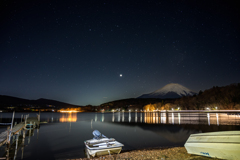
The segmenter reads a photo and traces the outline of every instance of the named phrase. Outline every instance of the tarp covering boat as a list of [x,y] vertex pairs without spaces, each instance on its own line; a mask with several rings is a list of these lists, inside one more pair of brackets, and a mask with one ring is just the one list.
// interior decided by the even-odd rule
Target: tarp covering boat
[[98,156],[109,154],[120,153],[121,150],[124,145],[121,143],[120,143],[113,138],[108,138],[104,135],[99,132],[98,130],[94,130],[93,133],[94,136],[93,139],[88,140],[84,141],[85,147],[86,145],[86,150],[87,154],[88,154],[93,157]]

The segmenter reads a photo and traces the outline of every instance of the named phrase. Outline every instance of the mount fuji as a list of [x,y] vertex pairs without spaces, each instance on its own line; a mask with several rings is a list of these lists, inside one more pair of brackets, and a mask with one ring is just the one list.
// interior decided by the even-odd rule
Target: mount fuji
[[192,96],[197,94],[196,92],[192,91],[189,89],[179,84],[175,83],[172,83],[168,84],[162,88],[153,92],[148,94],[144,94],[139,97],[136,98],[154,98],[167,99],[167,98],[171,99],[176,98],[180,98],[184,96]]

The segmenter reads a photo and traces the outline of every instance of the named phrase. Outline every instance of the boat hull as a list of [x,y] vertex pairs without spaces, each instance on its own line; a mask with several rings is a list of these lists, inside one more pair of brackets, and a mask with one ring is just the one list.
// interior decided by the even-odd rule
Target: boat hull
[[104,149],[98,150],[91,150],[87,148],[85,149],[87,153],[87,154],[89,157],[90,159],[90,155],[92,157],[98,157],[103,155],[107,155],[111,154],[109,155],[115,154],[119,154],[121,152],[122,148],[123,147],[119,147],[115,148]]
[[94,139],[88,140],[84,142],[86,149],[85,150],[88,156],[92,156],[92,157],[105,155],[112,154],[119,154],[121,152],[122,148],[124,145],[121,143],[120,143],[114,139],[110,138],[111,139],[105,138],[103,138],[98,140]]
[[192,134],[184,145],[188,153],[193,154],[205,156],[214,158],[229,159],[239,159],[240,155],[240,131],[224,131],[222,132],[212,132],[208,133]]

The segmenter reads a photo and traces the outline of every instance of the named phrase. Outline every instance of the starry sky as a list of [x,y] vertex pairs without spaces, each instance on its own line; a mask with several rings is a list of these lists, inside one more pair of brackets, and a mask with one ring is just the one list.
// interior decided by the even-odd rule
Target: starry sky
[[0,95],[6,95],[29,99],[47,98],[78,105],[99,105],[105,102],[127,98],[135,98],[143,94],[152,92],[170,83],[178,83],[196,92],[216,86],[222,86],[240,82],[240,71],[239,10],[240,6],[234,1],[205,0],[197,1],[175,1],[171,0],[165,1],[140,0],[136,1],[126,0],[104,0],[89,0],[85,1],[71,0],[43,0],[39,1],[13,0],[1,0],[0,13]]

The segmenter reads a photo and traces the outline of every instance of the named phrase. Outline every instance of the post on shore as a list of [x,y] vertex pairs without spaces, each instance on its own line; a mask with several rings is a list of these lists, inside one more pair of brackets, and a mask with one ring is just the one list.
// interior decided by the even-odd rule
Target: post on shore
[[28,144],[30,144],[30,140],[32,128],[31,129],[32,123],[30,120],[30,127],[29,131]]
[[8,125],[7,130],[7,141],[6,142],[7,144],[11,142],[9,141],[10,133],[10,127]]
[[18,142],[19,138],[19,134],[15,135],[17,136],[16,139],[16,145],[15,149],[14,160],[16,159],[17,154]]
[[22,149],[21,147],[22,151],[21,159],[23,159],[24,146],[25,140],[25,130],[23,130],[23,134],[22,145]]

